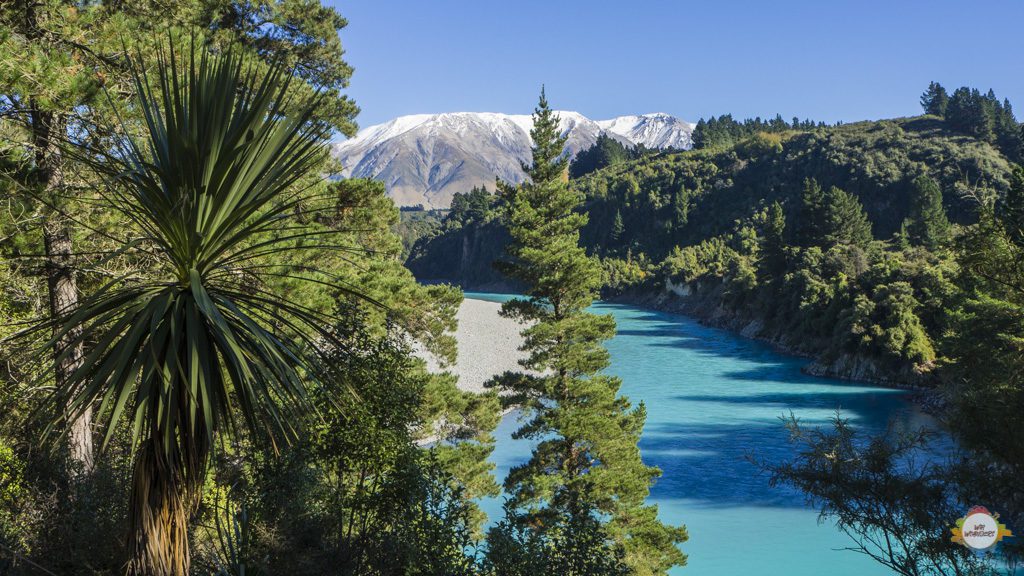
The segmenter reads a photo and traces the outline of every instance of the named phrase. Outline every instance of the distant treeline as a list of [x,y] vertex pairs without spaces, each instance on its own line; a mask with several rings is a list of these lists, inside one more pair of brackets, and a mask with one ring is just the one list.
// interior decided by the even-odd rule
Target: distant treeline
[[779,114],[774,119],[764,120],[758,117],[741,121],[736,121],[730,113],[716,117],[712,117],[706,120],[702,118],[697,123],[692,134],[693,148],[698,149],[730,146],[757,133],[778,133],[792,130],[805,131],[827,126],[824,122],[815,122],[809,119],[801,120],[795,116],[789,123]]

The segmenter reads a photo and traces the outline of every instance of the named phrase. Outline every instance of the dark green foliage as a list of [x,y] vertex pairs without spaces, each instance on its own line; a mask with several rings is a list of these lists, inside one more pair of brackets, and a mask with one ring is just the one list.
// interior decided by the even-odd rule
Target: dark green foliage
[[621,214],[621,212],[617,211],[610,232],[610,240],[617,243],[620,239],[625,229]]
[[495,198],[485,187],[475,187],[467,193],[455,193],[451,203],[447,220],[453,225],[462,226],[473,224],[481,224],[485,222],[492,211]]
[[[958,283],[963,289],[962,304],[958,308],[944,347],[953,363],[950,396],[955,399],[950,422],[960,439],[981,454],[967,463],[977,481],[966,488],[972,498],[981,498],[1005,514],[1008,525],[1017,526],[1024,522],[1024,506],[1020,505],[1019,479],[1024,473],[1024,428],[1020,424],[1020,416],[1024,411],[1024,236],[1021,217],[1024,212],[1024,169],[1017,168],[1011,191],[1001,203],[982,205],[980,223],[961,236],[957,245],[961,267]],[[1009,546],[1019,557],[1024,551],[1024,546],[1015,540]]]
[[811,504],[819,508],[823,517],[831,520],[852,539],[856,551],[863,553],[897,573],[905,576],[970,574],[979,576],[999,574],[997,559],[974,554],[966,548],[950,541],[949,532],[952,521],[961,516],[966,509],[956,498],[956,482],[950,482],[951,469],[943,462],[921,457],[921,452],[929,447],[929,436],[923,432],[902,432],[891,430],[882,436],[864,437],[856,432],[845,419],[835,416],[831,427],[826,429],[804,427],[792,416],[787,423],[799,452],[795,460],[782,464],[767,464],[772,483],[792,486],[807,494]]
[[249,520],[256,535],[251,547],[255,565],[249,567],[267,574],[321,574],[384,575],[417,574],[442,576],[472,574],[476,561],[466,549],[474,544],[473,532],[478,522],[478,513],[467,497],[480,495],[474,483],[459,481],[442,464],[444,447],[424,450],[412,443],[428,415],[423,412],[433,393],[434,378],[424,372],[397,330],[378,339],[369,332],[363,315],[350,309],[347,322],[337,330],[346,347],[337,350],[331,361],[339,368],[311,400],[322,418],[307,435],[278,458],[250,457],[241,467],[226,458],[217,474],[230,482],[249,499]]
[[869,357],[888,358],[896,362],[908,361],[918,366],[926,366],[935,359],[935,352],[916,312],[921,306],[914,296],[913,287],[905,280],[877,286],[871,294],[857,294],[851,307],[839,316],[836,331],[856,337],[855,343],[857,351]]
[[436,228],[416,241],[410,251],[406,266],[419,280],[444,280],[455,283],[465,288],[510,288],[509,283],[493,266],[494,262],[500,259],[509,240],[509,233],[503,218],[505,199],[482,188],[454,195],[451,209]]
[[402,240],[402,251],[400,257],[403,262],[408,258],[417,242],[422,238],[434,236],[440,227],[447,211],[441,210],[401,210],[399,221],[393,226],[393,230]]
[[619,164],[639,157],[648,152],[642,148],[628,148],[620,142],[602,133],[598,137],[596,142],[590,147],[577,153],[569,166],[569,177],[575,179],[606,167]]
[[787,268],[787,256],[785,236],[786,220],[782,207],[777,201],[772,203],[764,217],[761,234],[760,258],[758,262],[758,266],[761,282],[779,284]]
[[[1010,165],[1000,152],[989,144],[950,133],[938,119],[919,119],[853,124],[806,133],[780,134],[779,146],[740,146],[722,151],[696,151],[645,158],[601,170],[572,183],[583,192],[590,220],[580,235],[585,246],[597,253],[643,252],[655,260],[663,259],[675,246],[691,245],[731,231],[736,221],[777,200],[791,219],[788,242],[809,245],[799,238],[804,224],[800,214],[805,180],[813,177],[824,192],[835,186],[856,197],[869,219],[874,237],[887,240],[900,230],[909,213],[914,178],[924,172],[946,191],[948,219],[956,223],[968,223],[976,219],[974,203],[964,199],[969,189],[978,188],[986,195],[1002,195],[1009,187]],[[625,228],[617,243],[608,238],[618,212]]]
[[531,163],[524,163],[522,167],[532,181],[538,184],[550,182],[562,179],[570,161],[564,152],[567,135],[561,135],[559,125],[559,118],[550,107],[546,98],[545,90],[542,86],[539,102],[533,113],[533,126],[530,133],[533,139],[532,158]]
[[872,240],[871,225],[857,198],[834,186],[825,192],[812,177],[805,182],[801,208],[798,217],[800,225],[798,235],[802,246],[819,246],[826,249],[838,245],[854,245],[863,248]]
[[999,101],[991,89],[984,95],[978,90],[965,87],[956,89],[950,99],[944,115],[947,123],[951,129],[995,144],[1010,159],[1017,162],[1024,160],[1024,137],[1021,126],[1016,120],[1009,100]]
[[27,494],[24,477],[24,464],[0,436],[0,574],[7,574],[15,562],[15,555],[20,553],[24,546],[24,534],[26,530],[23,517]]
[[[861,442],[845,423],[836,423],[836,432],[801,436],[807,451],[777,478],[802,488],[880,560],[902,573],[954,573],[950,566],[969,567],[971,562],[938,538],[969,503],[988,502],[1013,526],[1024,523],[1017,478],[1024,476],[1024,444],[1019,419],[1024,403],[1024,175],[1012,166],[1020,130],[1008,102],[966,88],[952,95],[944,119],[932,116],[845,125],[800,133],[789,130],[745,134],[720,121],[702,150],[641,158],[602,168],[570,184],[583,194],[589,220],[580,233],[581,242],[601,258],[606,294],[657,294],[668,287],[687,296],[667,299],[680,309],[756,335],[815,358],[814,372],[940,388],[950,405],[945,414],[960,444],[972,450],[966,458],[907,469],[903,457],[921,448],[920,438],[894,434]],[[891,517],[918,528],[891,550],[875,547],[871,540],[894,534]],[[1013,541],[1002,546],[1010,556],[1019,555],[1021,549]],[[947,478],[973,478],[971,482],[949,483]],[[842,462],[829,460],[837,452],[847,456]]]
[[[174,571],[182,574],[191,554],[195,573],[251,574],[343,573],[336,551],[364,560],[358,574],[464,574],[476,567],[467,551],[482,518],[471,499],[497,493],[487,460],[499,406],[495,396],[461,392],[450,375],[428,375],[407,349],[378,343],[399,331],[444,359],[452,357],[454,317],[461,295],[443,286],[418,286],[397,259],[402,244],[389,230],[399,215],[379,182],[323,180],[336,169],[321,145],[326,130],[354,135],[356,106],[342,94],[352,70],[343,60],[338,30],[347,23],[334,10],[312,0],[279,0],[253,3],[218,0],[207,2],[0,2],[0,100],[7,102],[0,123],[0,435],[0,574],[122,574],[134,553],[134,572],[167,573],[167,568],[139,566],[137,532],[127,548],[125,534],[140,523],[125,498],[136,481],[137,503],[153,505],[143,523],[172,525]],[[48,415],[55,407],[40,400],[54,387],[72,399],[78,391],[53,384],[54,366],[36,346],[5,339],[46,307],[40,199],[62,201],[44,211],[62,218],[75,249],[66,263],[84,296],[78,320],[96,329],[79,340],[90,357],[88,395],[107,385],[98,422],[112,431],[105,449],[89,471],[69,460],[63,450],[40,450],[40,427],[29,415]],[[176,27],[203,35],[221,68],[196,55],[207,75],[196,81],[186,48],[174,81],[166,53],[152,47],[182,36]],[[66,119],[76,137],[61,157],[38,148],[40,134],[55,143]],[[350,519],[366,520],[356,539],[334,538],[341,532],[303,533],[298,527],[357,527]],[[357,338],[349,338],[341,322],[357,318],[365,325]],[[141,451],[131,437],[135,423],[149,439]],[[315,364],[322,351],[345,375]],[[136,85],[132,72],[144,68],[151,85]],[[47,173],[64,176],[40,194]],[[220,507],[228,487],[240,498]],[[342,453],[317,450],[327,446],[352,448]],[[300,418],[311,404],[319,418]],[[429,451],[416,443],[438,439]],[[110,360],[127,363],[112,372]],[[327,511],[335,518],[317,525]]]
[[852,195],[834,186],[825,193],[824,200],[824,227],[821,245],[828,248],[838,245],[855,246],[864,249],[872,239],[872,227],[858,199]]
[[[530,325],[523,330],[527,358],[521,363],[530,373],[505,375],[487,384],[502,388],[504,401],[523,410],[525,422],[512,436],[537,441],[529,461],[513,468],[504,482],[513,516],[506,520],[541,535],[524,537],[531,546],[544,546],[545,542],[568,546],[556,565],[581,573],[620,563],[616,557],[592,558],[590,554],[615,552],[638,574],[660,574],[686,560],[675,544],[686,540],[686,529],[667,526],[657,520],[655,507],[643,503],[659,470],[643,465],[637,445],[645,417],[643,406],[635,407],[617,393],[622,382],[602,373],[609,361],[603,342],[615,334],[612,317],[585,313],[603,282],[598,262],[579,247],[579,231],[588,218],[577,211],[581,194],[568,186],[555,119],[542,92],[531,135],[535,144],[529,181],[517,187],[503,186],[503,197],[507,199],[507,219],[512,240],[501,269],[524,285],[528,299],[515,299],[503,304],[502,314]],[[566,540],[558,531],[587,525],[600,526],[595,518],[605,518],[607,534],[616,544],[614,549],[604,545],[601,535]],[[518,539],[506,531],[507,540]]]
[[[603,259],[609,295],[640,287],[659,288],[666,275],[676,284],[685,281],[701,287],[691,305],[696,313],[711,313],[712,307],[726,301],[739,327],[756,319],[765,326],[760,334],[820,359],[826,368],[845,375],[855,366],[863,378],[921,380],[940,352],[935,343],[947,320],[955,266],[949,256],[930,254],[927,246],[888,246],[882,243],[918,219],[911,214],[928,214],[929,225],[941,239],[942,224],[932,188],[925,204],[914,179],[924,175],[945,191],[944,207],[953,226],[977,221],[978,205],[971,196],[990,201],[1011,196],[1011,165],[993,145],[950,132],[939,119],[925,118],[858,123],[797,134],[777,133],[779,146],[747,143],[726,150],[696,151],[647,157],[603,169],[570,183],[583,193],[589,221],[581,231],[581,242]],[[909,282],[914,296],[894,307],[870,305],[894,283]],[[628,261],[664,262],[663,275],[648,274]],[[907,305],[920,320],[923,332],[905,321]],[[459,259],[428,249],[428,256],[438,263]],[[860,316],[853,313],[858,296],[862,296]],[[783,220],[782,249],[776,233]],[[853,357],[879,355],[866,363]],[[870,328],[876,335],[855,332]]]
[[799,212],[797,216],[798,227],[797,232],[797,239],[802,247],[819,246],[824,244],[828,226],[825,202],[825,192],[814,178],[808,178],[804,183]]
[[910,212],[904,227],[905,233],[908,241],[916,245],[922,245],[933,251],[938,249],[950,240],[951,228],[943,206],[943,197],[942,192],[938,185],[932,178],[925,176],[918,176],[913,183]]
[[949,96],[944,87],[936,82],[930,82],[928,89],[922,95],[920,101],[922,107],[925,113],[938,116],[945,116],[949,101]]
[[635,574],[624,561],[625,553],[621,545],[611,539],[601,522],[591,513],[582,513],[568,518],[565,522],[542,531],[535,530],[517,516],[514,510],[506,508],[506,518],[488,531],[487,548],[483,564],[485,574],[497,576],[531,576],[543,574],[581,576],[626,576]]
[[[730,150],[700,151],[650,156],[611,166],[570,182],[571,187],[582,191],[589,219],[581,233],[581,240],[591,253],[620,257],[644,254],[654,261],[662,260],[677,246],[694,245],[711,238],[731,233],[736,222],[777,201],[788,219],[786,243],[808,246],[803,229],[825,224],[824,216],[802,217],[802,198],[807,178],[814,178],[823,193],[834,186],[856,197],[866,215],[874,238],[889,239],[901,230],[911,208],[914,177],[924,174],[932,178],[945,193],[947,217],[954,223],[968,223],[976,219],[976,204],[966,199],[973,193],[989,199],[1006,193],[1010,187],[1010,163],[988,143],[949,132],[939,119],[920,118],[903,120],[853,124],[801,133],[780,132],[772,146],[738,146]],[[445,279],[473,287],[501,282],[487,262],[498,256],[509,239],[501,210],[491,212],[484,227],[461,227],[454,224],[420,243],[410,259],[410,268],[421,279]],[[616,218],[623,221],[623,232],[612,239]]]
[[[1006,564],[1019,563],[1024,548],[1012,538],[1001,545],[998,555],[973,555],[944,537],[950,517],[958,517],[969,506],[982,501],[1010,527],[1024,522],[1018,479],[1024,474],[1024,436],[1021,432],[1020,415],[1024,409],[1024,242],[1019,217],[1024,209],[1024,173],[1016,169],[1011,190],[998,203],[978,197],[979,222],[963,230],[954,246],[959,266],[955,285],[936,285],[937,273],[911,282],[894,282],[876,287],[871,296],[856,294],[853,307],[842,321],[847,331],[861,335],[859,345],[882,346],[881,354],[928,356],[926,331],[943,336],[939,342],[943,355],[943,391],[950,404],[942,414],[954,439],[969,451],[942,462],[929,454],[925,436],[890,433],[871,438],[859,438],[846,421],[836,418],[833,432],[805,431],[792,422],[791,427],[803,450],[794,462],[770,465],[774,481],[796,486],[852,537],[858,549],[901,574],[1000,574]],[[939,307],[939,315],[922,311],[915,295],[934,302],[924,307]],[[927,181],[916,183],[933,198],[937,193]],[[877,263],[864,276],[873,277],[880,267]],[[951,483],[948,478],[966,479]]]
[[986,100],[977,89],[970,89],[966,87],[962,87],[955,90],[949,102],[946,114],[946,120],[951,128],[989,142],[994,139],[994,122],[992,102]]
[[[243,288],[238,280],[244,271],[257,278],[274,274],[268,267],[257,272],[247,267],[268,256],[279,258],[279,274],[293,274],[286,257],[302,249],[291,241],[311,235],[285,227],[284,216],[307,197],[286,192],[323,160],[325,130],[311,123],[313,108],[283,114],[290,73],[280,66],[245,71],[238,55],[230,51],[214,55],[194,40],[184,47],[171,45],[152,76],[136,75],[137,105],[146,119],[142,138],[126,138],[116,150],[68,150],[106,180],[106,201],[137,229],[140,238],[126,249],[145,243],[156,265],[145,274],[128,274],[82,301],[79,306],[26,332],[56,330],[49,346],[59,346],[56,363],[76,353],[76,346],[94,341],[83,362],[54,394],[52,429],[59,429],[95,406],[103,418],[104,445],[110,441],[124,418],[132,422],[132,441],[137,451],[129,518],[130,573],[181,574],[188,570],[188,514],[203,485],[216,434],[245,429],[274,443],[291,438],[305,406],[306,382],[321,374],[318,353],[333,338],[317,314],[285,298]],[[291,334],[278,331],[278,324],[289,327]],[[242,96],[245,85],[259,87]]]
[[759,133],[776,133],[788,131],[808,131],[824,126],[823,122],[816,123],[810,120],[800,120],[794,116],[792,123],[788,123],[779,115],[770,120],[763,120],[759,117],[754,119],[746,119],[741,122],[734,119],[730,114],[698,120],[692,135],[694,149],[725,147],[734,145],[749,137]]

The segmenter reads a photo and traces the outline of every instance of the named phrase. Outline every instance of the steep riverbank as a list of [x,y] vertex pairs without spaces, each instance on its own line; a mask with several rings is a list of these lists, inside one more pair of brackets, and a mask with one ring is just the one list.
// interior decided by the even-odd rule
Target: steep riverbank
[[[767,333],[762,322],[724,309],[709,297],[699,297],[678,286],[662,291],[638,291],[615,296],[607,301],[638,306],[649,309],[685,315],[707,326],[727,330],[747,338],[767,343],[777,351],[806,359],[801,369],[805,374],[880,385],[913,391],[912,401],[930,414],[941,414],[945,405],[941,395],[921,382],[899,379],[886,372],[870,359],[845,355],[829,361],[818,359],[804,346],[781,335]],[[521,350],[523,339],[521,335],[522,325],[500,315],[500,303],[466,297],[458,312],[458,329],[455,335],[458,343],[458,358],[456,364],[446,369],[458,377],[458,386],[466,391],[482,392],[486,381],[503,372],[522,370],[519,361],[525,356]],[[439,363],[428,355],[423,355],[431,370],[441,370]]]
[[661,290],[642,290],[630,291],[607,299],[611,302],[627,304],[688,316],[707,326],[731,331],[744,337],[767,343],[779,352],[804,358],[808,361],[800,368],[802,372],[809,375],[873,384],[913,391],[912,401],[934,416],[944,411],[946,404],[931,375],[904,371],[894,372],[873,358],[852,354],[840,354],[833,358],[825,358],[815,352],[807,343],[790,338],[785,334],[768,329],[761,319],[722,307],[719,295],[696,291],[688,286],[675,286],[670,284]]

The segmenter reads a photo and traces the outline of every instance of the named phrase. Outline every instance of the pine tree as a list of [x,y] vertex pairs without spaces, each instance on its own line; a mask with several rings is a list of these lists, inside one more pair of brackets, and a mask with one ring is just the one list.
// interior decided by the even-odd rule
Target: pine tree
[[621,238],[624,231],[624,225],[620,210],[616,210],[615,216],[611,230],[611,240],[614,242],[618,242]]
[[928,88],[921,96],[921,104],[926,114],[941,116],[945,116],[947,107],[949,102],[949,97],[944,87],[936,82],[931,82]]
[[836,245],[850,245],[865,248],[872,239],[871,224],[858,199],[853,195],[833,186],[825,193],[825,211],[823,244],[830,247]]
[[802,200],[797,237],[799,244],[806,247],[810,246],[821,245],[824,240],[825,206],[825,193],[815,179],[809,178],[805,180],[801,200]]
[[784,212],[780,204],[776,200],[767,210],[761,236],[761,255],[758,265],[762,283],[778,286],[787,268],[784,233],[786,224]]
[[526,166],[530,181],[516,187],[502,186],[507,202],[509,228],[512,239],[503,271],[523,284],[528,298],[515,299],[502,306],[503,315],[531,325],[523,331],[528,356],[522,363],[528,374],[507,374],[488,385],[502,387],[506,402],[522,408],[526,421],[513,436],[538,441],[529,461],[511,470],[504,484],[518,522],[539,531],[560,530],[593,513],[605,521],[608,535],[625,550],[625,561],[636,574],[660,574],[686,560],[675,544],[687,540],[685,528],[667,526],[658,521],[656,506],[645,505],[651,483],[661,472],[642,463],[638,443],[645,418],[644,405],[633,407],[627,399],[618,395],[620,380],[602,373],[610,361],[603,342],[615,335],[614,319],[585,312],[599,291],[601,280],[599,265],[579,246],[579,234],[588,217],[577,211],[582,200],[578,192],[568,187],[565,175],[564,138],[558,134],[558,119],[550,109],[543,90],[534,116],[532,165]]
[[952,129],[978,138],[990,142],[994,136],[994,119],[992,107],[977,89],[962,87],[955,90],[949,101],[945,117],[948,124]]
[[676,185],[672,198],[674,225],[680,228],[684,226],[688,223],[689,202],[689,195],[682,182]]
[[936,250],[948,241],[950,232],[950,225],[943,207],[941,190],[936,182],[928,176],[923,175],[918,177],[913,181],[910,214],[905,224],[905,232],[907,240],[912,244],[925,246],[930,250]]
[[1018,245],[1024,246],[1024,167],[1017,166],[1011,174],[1011,185],[1005,196],[996,206],[996,210],[1009,238]]

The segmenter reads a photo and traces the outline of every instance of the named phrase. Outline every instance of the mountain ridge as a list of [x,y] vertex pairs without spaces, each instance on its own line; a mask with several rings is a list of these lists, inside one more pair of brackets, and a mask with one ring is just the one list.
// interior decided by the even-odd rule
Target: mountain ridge
[[[363,129],[353,138],[334,144],[331,151],[343,165],[342,176],[378,179],[384,182],[389,194],[397,204],[404,206],[421,204],[431,208],[448,208],[454,193],[467,191],[476,186],[494,187],[495,178],[517,183],[524,179],[521,163],[529,160],[532,116],[485,112],[447,112],[447,113],[406,115]],[[694,125],[666,113],[657,113],[623,116],[605,120],[593,120],[575,111],[558,111],[562,132],[567,137],[566,150],[572,156],[593,144],[602,133],[628,146],[686,149],[692,146],[691,134]]]

